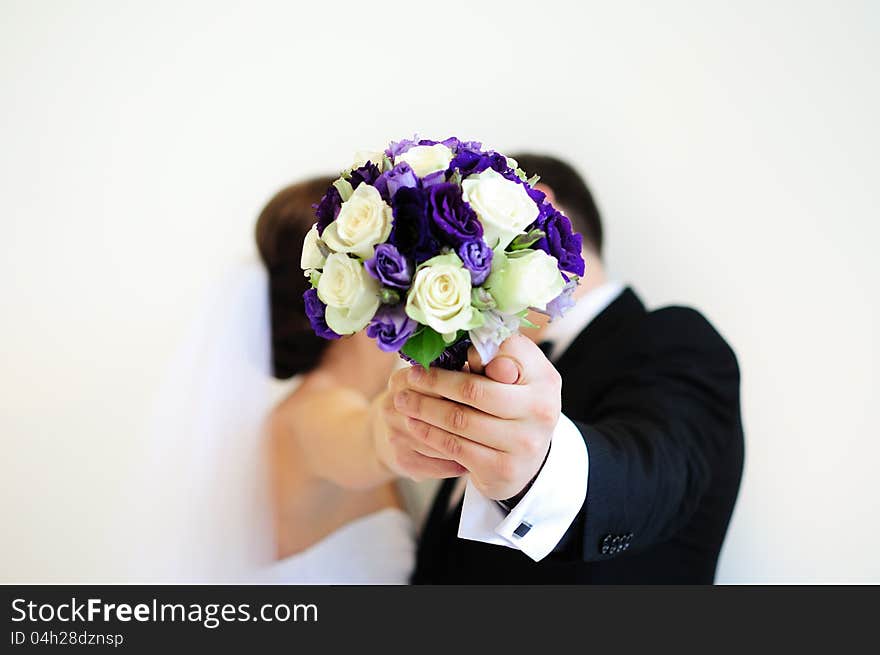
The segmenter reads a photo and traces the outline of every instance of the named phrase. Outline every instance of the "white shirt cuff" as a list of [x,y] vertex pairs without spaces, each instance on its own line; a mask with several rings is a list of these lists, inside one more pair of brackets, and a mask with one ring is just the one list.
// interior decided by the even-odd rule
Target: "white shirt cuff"
[[511,547],[522,551],[535,561],[540,561],[554,549],[571,525],[583,505],[586,497],[589,466],[589,456],[583,437],[574,423],[562,414],[554,431],[547,459],[531,487],[518,504],[507,515],[496,502],[481,495],[468,478],[458,534],[461,538]]

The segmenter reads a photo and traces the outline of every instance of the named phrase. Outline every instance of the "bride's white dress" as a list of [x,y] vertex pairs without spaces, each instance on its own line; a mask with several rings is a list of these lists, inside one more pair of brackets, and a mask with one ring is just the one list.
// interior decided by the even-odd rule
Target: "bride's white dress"
[[129,524],[123,542],[132,552],[129,580],[149,582],[253,582],[295,584],[406,584],[414,565],[415,539],[411,516],[398,509],[385,509],[350,522],[303,552],[274,562],[263,421],[282,393],[289,392],[295,383],[282,384],[272,379],[267,284],[263,267],[251,263],[232,272],[213,290],[179,349],[158,394],[145,439],[149,451],[135,464],[133,493],[125,507]]
[[415,563],[415,544],[410,516],[400,509],[387,508],[349,522],[306,550],[281,560],[261,571],[255,581],[261,583],[292,584],[407,584]]

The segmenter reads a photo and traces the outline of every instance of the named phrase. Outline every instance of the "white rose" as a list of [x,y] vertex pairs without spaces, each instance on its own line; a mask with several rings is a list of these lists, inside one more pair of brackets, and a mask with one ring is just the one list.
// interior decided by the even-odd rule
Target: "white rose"
[[561,275],[555,258],[540,250],[524,250],[511,253],[503,253],[496,251],[492,271],[484,286],[488,289],[497,304],[497,310],[506,314],[515,314],[530,307],[545,310],[547,304],[562,292],[565,282]]
[[358,150],[355,154],[352,169],[360,168],[368,162],[372,162],[375,165],[381,168],[385,152],[368,150]]
[[392,211],[382,198],[377,189],[363,182],[354,191],[350,198],[342,203],[338,216],[323,232],[323,240],[332,251],[343,253],[352,253],[364,259],[372,257],[374,246],[385,241],[390,234],[392,223]]
[[423,177],[436,171],[446,171],[453,157],[451,149],[441,143],[429,146],[415,146],[395,157],[395,164],[402,162],[408,163],[418,177]]
[[463,197],[475,211],[484,229],[484,239],[491,248],[499,247],[503,249],[530,224],[537,218],[539,210],[536,204],[528,195],[523,185],[508,180],[493,169],[487,169],[481,173],[470,176],[462,182]]
[[317,289],[318,296],[327,306],[325,317],[328,326],[338,334],[351,334],[364,328],[373,317],[380,304],[378,282],[367,273],[362,263],[341,253],[334,253],[328,256]]
[[301,267],[303,270],[312,269],[319,269],[323,267],[326,260],[324,253],[321,248],[322,242],[317,230],[317,224],[315,224],[307,234],[304,240],[301,257]]
[[456,254],[452,253],[432,258],[419,267],[408,295],[406,306],[406,314],[415,321],[428,326],[446,337],[448,342],[458,330],[468,330],[482,324],[482,317],[471,305],[471,283],[470,274]]

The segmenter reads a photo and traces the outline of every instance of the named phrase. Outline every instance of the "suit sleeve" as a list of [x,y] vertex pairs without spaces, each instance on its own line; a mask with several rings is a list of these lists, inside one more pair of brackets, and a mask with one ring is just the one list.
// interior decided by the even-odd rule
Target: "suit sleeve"
[[606,391],[590,411],[590,423],[575,422],[586,443],[590,462],[589,481],[584,505],[551,556],[558,559],[606,560],[624,552],[636,552],[668,539],[689,522],[711,482],[716,460],[725,456],[735,435],[741,435],[739,411],[739,371],[732,350],[699,313],[677,307],[671,315],[657,316],[630,361],[614,374]]

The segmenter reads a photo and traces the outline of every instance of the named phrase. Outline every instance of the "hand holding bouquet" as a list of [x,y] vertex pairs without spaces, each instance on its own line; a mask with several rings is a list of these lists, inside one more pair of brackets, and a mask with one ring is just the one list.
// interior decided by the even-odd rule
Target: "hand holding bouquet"
[[501,343],[527,321],[529,308],[549,315],[552,321],[574,303],[570,296],[584,272],[580,235],[573,232],[569,219],[556,209],[513,160],[474,143],[451,138],[438,142],[427,140],[394,142],[383,152],[365,153],[331,185],[316,208],[317,221],[305,239],[301,264],[313,287],[303,296],[307,313],[317,335],[330,339],[365,329],[381,350],[397,352],[414,363],[460,369],[466,360],[468,347],[473,343],[485,365],[495,356]]

